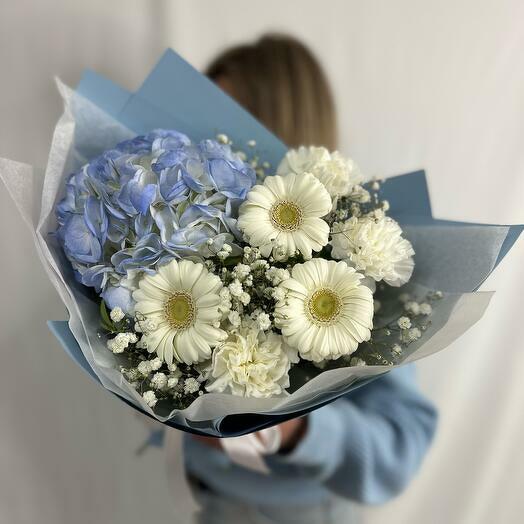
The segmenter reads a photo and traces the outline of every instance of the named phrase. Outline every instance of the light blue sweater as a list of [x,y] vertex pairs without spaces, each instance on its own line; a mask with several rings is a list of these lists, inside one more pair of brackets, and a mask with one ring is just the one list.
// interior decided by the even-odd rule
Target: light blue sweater
[[266,461],[271,471],[269,476],[252,471],[232,463],[224,453],[198,442],[186,434],[184,443],[186,466],[189,473],[203,482],[215,493],[250,504],[291,505],[317,504],[328,498],[330,491],[340,496],[366,504],[378,504],[386,501],[403,490],[418,469],[434,435],[438,415],[433,406],[419,392],[415,383],[413,366],[405,366],[397,369],[363,387],[308,415],[308,427],[306,435],[290,454],[269,456]]

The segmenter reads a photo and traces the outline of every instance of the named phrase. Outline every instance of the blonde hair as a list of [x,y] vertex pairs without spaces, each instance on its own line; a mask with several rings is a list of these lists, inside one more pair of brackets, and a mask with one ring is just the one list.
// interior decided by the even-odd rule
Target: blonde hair
[[333,150],[337,147],[337,130],[334,101],[328,81],[318,61],[307,47],[297,40],[289,36],[270,34],[262,37],[255,43],[237,46],[227,50],[215,58],[208,67],[206,73],[211,79],[218,83],[246,109],[290,147],[301,145],[321,145]]

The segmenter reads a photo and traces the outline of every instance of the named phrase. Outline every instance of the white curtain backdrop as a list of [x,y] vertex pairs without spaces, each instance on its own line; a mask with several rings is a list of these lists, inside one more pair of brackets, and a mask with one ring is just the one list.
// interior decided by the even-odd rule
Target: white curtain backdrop
[[[406,0],[246,1],[93,0],[89,2],[20,0],[0,3],[0,156],[43,165],[53,126],[61,110],[51,79],[56,74],[69,83],[76,82],[83,67],[92,67],[130,88],[136,88],[165,46],[171,46],[199,68],[221,48],[276,30],[297,35],[313,48],[327,71],[336,92],[341,134],[341,150],[355,158],[367,174],[385,176],[425,167],[436,217],[498,223],[524,223],[524,31],[524,4],[519,0]],[[0,320],[0,523],[137,523],[149,520],[186,523],[189,508],[167,488],[162,451],[151,451],[137,458],[132,454],[147,433],[128,409],[94,385],[68,360],[45,326],[46,318],[65,318],[65,311],[36,260],[29,236],[2,186],[0,190],[0,236],[2,240]],[[524,249],[523,239],[482,288],[498,290],[484,319],[446,351],[419,364],[421,385],[440,409],[440,424],[435,443],[419,475],[402,496],[381,508],[363,508],[364,522],[396,524],[440,523],[461,524],[519,523],[523,521],[524,433],[522,374],[524,370],[524,344],[521,337]]]

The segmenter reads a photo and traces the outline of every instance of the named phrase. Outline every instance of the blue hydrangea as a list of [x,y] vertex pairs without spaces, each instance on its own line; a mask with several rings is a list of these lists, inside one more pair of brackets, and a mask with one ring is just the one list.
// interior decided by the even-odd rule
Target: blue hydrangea
[[211,255],[208,239],[213,239],[214,252],[227,242],[236,250],[240,249],[236,243],[241,239],[236,226],[238,207],[256,180],[255,172],[228,147],[211,139],[195,144],[184,134],[170,130],[156,130],[150,133],[119,144],[69,176],[66,184],[65,195],[56,208],[56,215],[59,224],[57,234],[66,255],[72,264],[78,279],[84,285],[92,287],[108,301],[110,307],[118,305],[128,308],[130,301],[130,279],[144,271],[148,271],[174,258],[201,259]]

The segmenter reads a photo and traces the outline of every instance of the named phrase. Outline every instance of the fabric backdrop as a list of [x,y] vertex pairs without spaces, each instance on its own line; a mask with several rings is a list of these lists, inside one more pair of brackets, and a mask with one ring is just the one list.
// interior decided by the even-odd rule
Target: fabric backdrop
[[[0,3],[0,156],[44,166],[53,126],[62,109],[51,78],[55,75],[74,85],[84,67],[94,68],[134,90],[166,46],[171,46],[199,68],[222,47],[252,38],[267,30],[285,31],[303,38],[316,52],[334,85],[340,122],[341,150],[357,160],[365,174],[386,176],[426,167],[436,217],[498,223],[524,223],[524,62],[524,4],[519,0],[389,0],[263,1],[248,3],[238,0],[210,1],[92,0],[88,2],[20,0]],[[91,523],[188,522],[189,506],[167,485],[163,452],[151,450],[137,457],[133,454],[147,433],[138,419],[118,401],[93,385],[68,359],[45,327],[45,319],[65,318],[65,310],[39,265],[30,237],[2,186],[0,190],[1,286],[0,315],[0,523],[78,524]],[[420,523],[481,524],[522,522],[524,458],[521,446],[524,436],[522,373],[524,369],[524,344],[521,338],[524,246],[522,239],[482,288],[498,290],[484,319],[447,350],[418,365],[422,387],[440,408],[440,425],[436,440],[420,474],[403,495],[383,507],[362,509],[366,523],[411,524]]]

